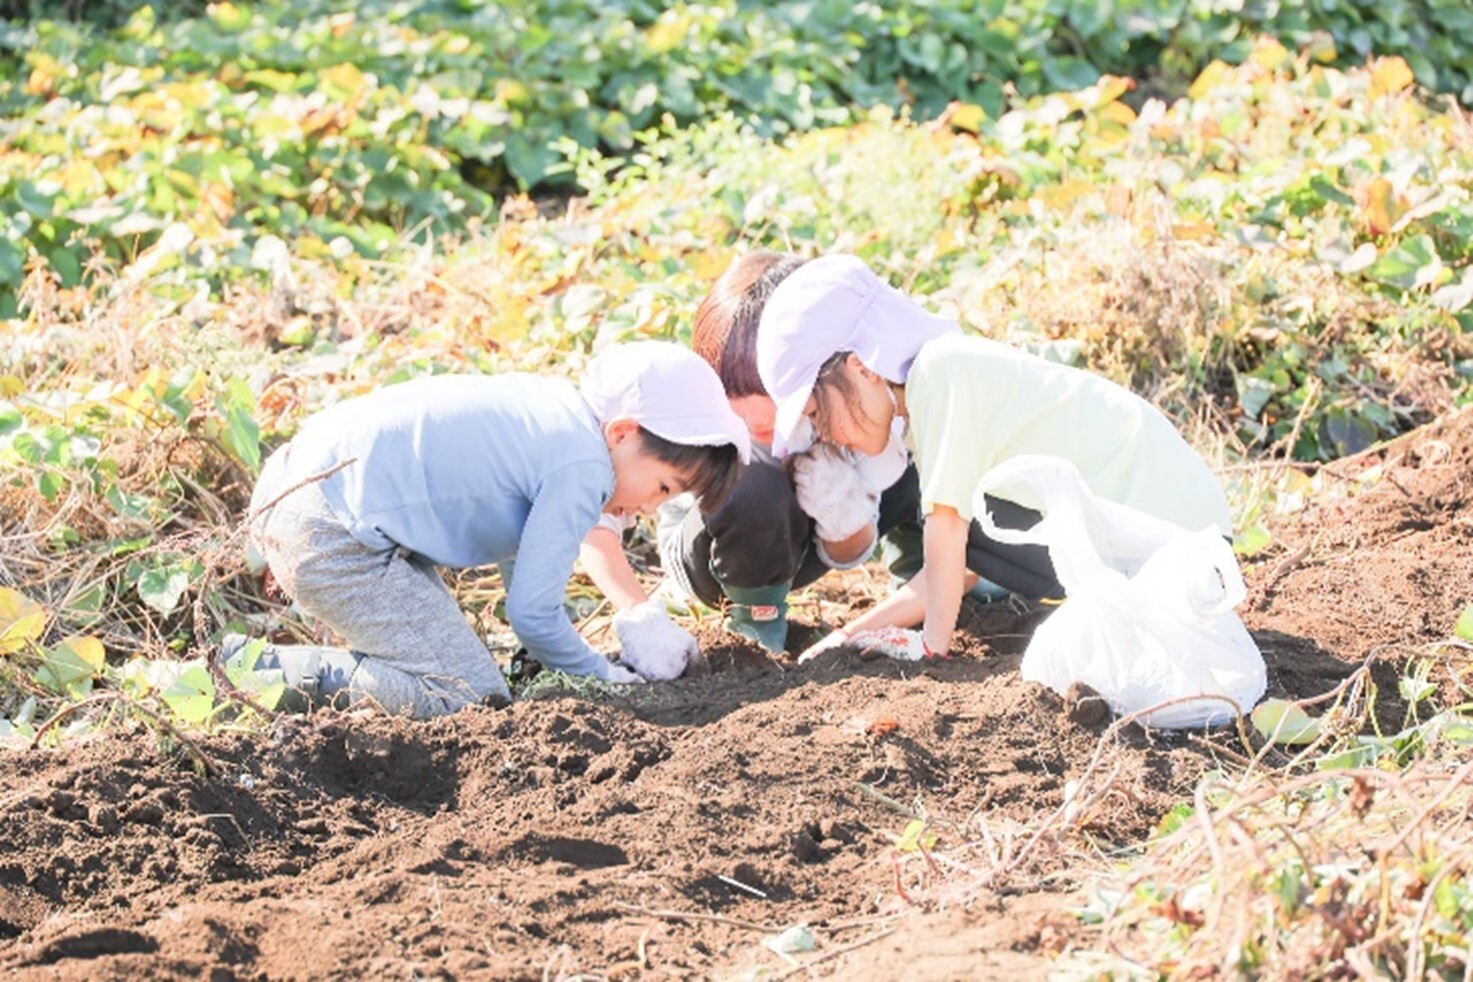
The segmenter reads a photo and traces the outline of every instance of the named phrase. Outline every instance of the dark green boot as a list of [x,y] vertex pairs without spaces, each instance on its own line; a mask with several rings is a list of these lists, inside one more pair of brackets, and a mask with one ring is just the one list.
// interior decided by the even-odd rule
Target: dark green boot
[[723,589],[730,602],[726,610],[727,615],[724,625],[726,629],[756,642],[769,653],[778,654],[785,650],[788,630],[787,613],[787,596],[790,590],[790,583],[784,583],[772,586],[756,588],[740,588],[723,585]]
[[914,524],[902,524],[886,533],[880,540],[880,558],[890,571],[890,587],[892,592],[910,580],[922,567],[924,562],[923,535],[922,530]]

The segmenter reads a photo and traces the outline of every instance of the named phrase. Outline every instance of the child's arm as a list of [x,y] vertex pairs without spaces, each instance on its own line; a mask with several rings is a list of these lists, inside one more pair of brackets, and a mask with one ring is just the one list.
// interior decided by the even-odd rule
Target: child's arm
[[580,561],[585,571],[600,590],[618,609],[613,621],[620,644],[622,662],[648,681],[671,680],[684,673],[689,665],[700,661],[699,644],[691,634],[671,621],[661,603],[650,601],[628,562],[619,533],[609,525],[601,523],[586,535],[580,547]]
[[836,540],[831,540],[818,537],[818,542],[821,550],[820,556],[829,566],[839,569],[853,568],[869,558],[874,551],[878,537],[877,524],[869,523],[847,538]]
[[608,526],[600,524],[585,536],[580,547],[579,557],[582,567],[598,588],[619,610],[629,610],[646,601],[648,597],[629,563],[618,535]]
[[925,619],[923,633],[925,643],[931,654],[945,655],[949,650],[958,617],[967,579],[966,550],[969,523],[951,506],[935,504],[925,518],[923,544],[924,548],[926,580],[924,586]]
[[[912,579],[860,617],[843,626],[837,633],[847,636],[862,631],[885,627],[913,627],[919,624],[941,624],[945,609],[951,610],[944,632],[948,644],[940,647],[929,633],[925,639],[935,653],[945,653],[960,609],[962,594],[977,578],[965,569],[965,550],[968,524],[953,508],[937,505],[925,520],[925,564]],[[953,577],[932,575],[933,564],[939,569],[943,563],[949,564],[955,576],[952,585],[941,588],[955,597],[945,607],[932,586],[933,579],[949,580]],[[940,546],[933,546],[933,537],[946,539]]]

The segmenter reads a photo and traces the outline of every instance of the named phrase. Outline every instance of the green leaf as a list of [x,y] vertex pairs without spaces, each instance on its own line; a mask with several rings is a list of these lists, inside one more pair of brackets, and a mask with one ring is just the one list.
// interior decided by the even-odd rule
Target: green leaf
[[70,289],[81,283],[82,279],[82,265],[77,255],[69,248],[59,247],[49,251],[49,258],[51,266],[56,273],[62,287]]
[[203,723],[213,711],[215,691],[214,682],[208,671],[202,666],[195,665],[186,668],[159,696],[181,720],[194,724]]
[[1185,804],[1177,804],[1160,819],[1153,833],[1154,837],[1163,837],[1168,836],[1182,827],[1194,816],[1195,810],[1192,806]]
[[1233,546],[1238,555],[1247,558],[1255,555],[1273,543],[1273,536],[1263,525],[1259,524],[1240,531],[1234,539]]
[[0,284],[8,284],[17,285],[21,282],[26,256],[25,249],[13,242],[0,237]]
[[90,693],[93,679],[105,666],[105,654],[102,643],[94,637],[73,637],[68,638],[49,651],[45,660],[35,674],[35,680],[52,691],[75,698],[82,698]]
[[182,565],[168,564],[149,569],[140,576],[137,582],[137,589],[141,599],[149,606],[164,614],[168,614],[175,610],[190,584],[190,571]]
[[254,639],[243,646],[226,660],[223,667],[227,677],[235,687],[251,694],[267,709],[274,709],[285,691],[285,675],[278,669],[256,670],[256,665],[267,644],[264,639]]
[[1467,641],[1473,641],[1473,602],[1464,607],[1458,617],[1454,627],[1454,632],[1457,637]]
[[1410,290],[1421,284],[1437,270],[1442,268],[1441,261],[1436,252],[1434,243],[1429,235],[1420,235],[1405,241],[1393,250],[1379,257],[1367,270],[1368,275],[1375,279]]
[[254,418],[256,403],[254,394],[246,382],[238,378],[232,378],[227,385],[226,392],[217,401],[217,407],[221,412],[227,424],[222,438],[228,450],[240,460],[252,474],[259,472],[261,462],[259,425]]
[[1322,421],[1321,444],[1333,449],[1334,456],[1345,456],[1357,453],[1371,446],[1376,441],[1376,428],[1358,414],[1337,408],[1330,411]]
[[47,194],[39,190],[32,182],[22,180],[15,183],[16,200],[25,211],[36,218],[44,221],[53,217],[55,196]]
[[1283,744],[1307,744],[1318,738],[1320,731],[1319,720],[1312,718],[1297,704],[1283,699],[1266,699],[1252,711],[1251,720],[1260,734],[1270,741]]
[[66,619],[72,624],[90,625],[101,619],[103,609],[108,593],[106,582],[98,582],[76,594],[67,603],[64,609]]

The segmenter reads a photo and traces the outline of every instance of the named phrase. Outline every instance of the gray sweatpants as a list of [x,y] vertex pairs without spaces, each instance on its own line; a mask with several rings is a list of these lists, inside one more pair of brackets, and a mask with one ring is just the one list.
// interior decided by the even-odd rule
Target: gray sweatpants
[[[373,700],[390,712],[422,718],[446,714],[488,697],[508,698],[508,687],[483,641],[472,628],[434,566],[404,549],[374,550],[354,539],[329,507],[317,482],[299,487],[254,518],[249,531],[253,543],[267,561],[278,583],[302,610],[320,620],[344,639],[350,649],[328,649],[321,678],[323,696],[346,690],[350,701]],[[290,443],[268,459],[252,496],[252,513],[283,494],[294,482],[286,479]],[[285,656],[291,646],[278,646]]]

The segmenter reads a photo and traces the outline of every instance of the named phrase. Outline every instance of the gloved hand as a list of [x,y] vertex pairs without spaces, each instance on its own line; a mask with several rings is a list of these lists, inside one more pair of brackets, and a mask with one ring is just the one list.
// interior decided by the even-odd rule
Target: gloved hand
[[918,661],[931,657],[920,631],[895,627],[884,627],[855,632],[848,638],[848,645],[863,653],[875,653],[894,659],[908,661]]
[[614,684],[643,684],[646,680],[625,665],[601,658],[596,666],[593,675],[600,680]]
[[920,631],[894,627],[884,627],[858,631],[848,635],[836,630],[802,652],[798,659],[799,663],[804,663],[828,651],[842,647],[858,650],[861,654],[872,653],[899,660],[917,661],[932,657],[928,651]]
[[801,664],[812,660],[820,655],[837,648],[847,646],[849,642],[849,637],[840,630],[835,630],[801,652],[797,660]]
[[667,681],[681,676],[690,664],[699,659],[699,646],[693,635],[670,620],[662,604],[656,601],[646,601],[631,609],[616,613],[613,622],[621,647],[621,662],[647,681]]
[[819,539],[831,542],[843,541],[877,520],[879,508],[879,492],[868,487],[856,467],[853,456],[843,449],[827,443],[819,443],[794,459],[793,472],[797,501],[804,512],[814,519]]

